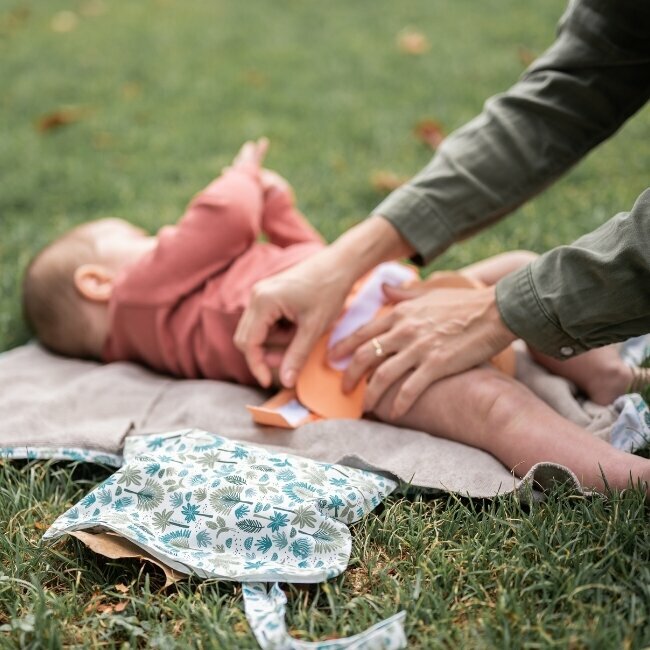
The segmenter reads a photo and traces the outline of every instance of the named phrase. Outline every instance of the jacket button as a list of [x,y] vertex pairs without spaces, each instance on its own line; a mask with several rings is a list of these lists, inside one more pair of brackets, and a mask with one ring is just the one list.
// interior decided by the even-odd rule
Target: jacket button
[[573,356],[575,351],[573,347],[569,346],[564,346],[560,348],[560,354],[564,357],[568,357]]

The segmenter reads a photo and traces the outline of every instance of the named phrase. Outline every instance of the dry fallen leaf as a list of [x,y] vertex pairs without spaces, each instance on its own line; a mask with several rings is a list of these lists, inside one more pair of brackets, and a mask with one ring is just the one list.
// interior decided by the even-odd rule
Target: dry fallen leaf
[[247,84],[253,87],[262,87],[267,85],[268,81],[266,77],[262,73],[254,69],[250,69],[244,72],[244,79]]
[[86,107],[65,107],[42,116],[36,121],[36,126],[39,131],[43,132],[62,127],[78,121],[85,117],[90,113],[90,109]]
[[121,593],[128,593],[129,589],[129,587],[121,583],[119,583],[114,585],[115,590]]
[[400,51],[407,54],[414,55],[420,55],[426,52],[430,49],[430,45],[426,36],[422,33],[413,29],[404,29],[397,34],[397,45]]
[[445,134],[441,125],[436,121],[428,119],[420,121],[415,127],[414,132],[417,138],[435,150],[445,138]]
[[78,26],[79,20],[77,14],[71,11],[61,11],[54,15],[50,24],[52,30],[59,33],[67,33],[73,31]]
[[94,17],[102,15],[106,12],[106,6],[103,0],[89,0],[83,4],[80,9],[81,14],[87,17]]
[[408,177],[384,170],[379,170],[372,173],[370,181],[374,189],[381,194],[387,194],[396,189],[408,180]]
[[518,45],[517,52],[518,58],[522,64],[526,67],[530,66],[536,58],[536,54],[526,47],[522,45]]
[[125,610],[129,603],[129,601],[119,601],[113,608],[116,613],[119,613]]

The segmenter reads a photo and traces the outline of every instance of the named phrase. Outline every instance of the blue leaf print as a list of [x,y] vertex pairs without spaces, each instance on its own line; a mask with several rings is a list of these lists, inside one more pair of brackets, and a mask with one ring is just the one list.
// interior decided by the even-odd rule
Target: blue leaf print
[[79,517],[79,511],[76,507],[72,509],[65,515],[70,519],[73,520],[77,520]]
[[288,525],[289,518],[287,514],[276,512],[269,518],[270,523],[266,527],[270,528],[272,532],[277,532],[279,529]]
[[271,557],[271,561],[277,561],[279,556],[278,555],[277,553],[273,553]]
[[264,553],[268,552],[272,546],[272,541],[268,535],[264,535],[263,537],[256,542],[256,547],[258,551]]
[[94,504],[96,501],[96,497],[94,493],[90,493],[85,497],[81,501],[81,505],[87,508]]
[[307,539],[298,539],[291,543],[290,548],[293,555],[297,558],[306,559],[311,555],[311,545]]
[[147,443],[147,447],[151,450],[155,450],[160,448],[162,447],[164,443],[164,439],[161,437],[156,437],[151,440]]
[[182,507],[181,511],[184,517],[186,522],[189,523],[195,521],[197,516],[199,513],[199,506],[190,504],[189,503]]
[[236,522],[236,526],[241,530],[248,533],[257,533],[262,529],[262,525],[259,521],[251,519],[246,519]]
[[347,479],[343,478],[331,478],[329,482],[333,485],[336,486],[343,486],[347,484],[348,483]]
[[191,530],[177,530],[165,534],[160,537],[160,541],[177,548],[189,548],[189,539],[191,535]]
[[118,499],[114,502],[112,507],[117,511],[122,511],[126,508],[131,505],[133,501],[133,497],[123,497]]
[[227,539],[226,538],[225,545],[227,548],[231,548],[233,542],[233,538],[231,537]]
[[258,561],[247,561],[244,568],[247,569],[258,569],[264,566],[265,562],[260,560]]
[[313,499],[319,496],[322,492],[308,482],[298,482],[285,485],[282,490],[292,501],[301,502]]
[[249,507],[245,504],[243,504],[237,508],[234,512],[235,515],[237,519],[241,519],[241,518],[246,516],[249,512]]
[[204,476],[200,475],[197,475],[193,476],[190,482],[192,486],[194,486],[202,484],[206,482],[207,480]]
[[102,490],[98,492],[98,498],[101,505],[107,505],[111,503],[113,497],[112,493],[108,490]]
[[232,454],[232,458],[237,459],[243,459],[247,457],[248,457],[249,453],[247,450],[242,447],[238,446],[231,452]]
[[97,508],[93,511],[92,516],[92,517],[96,517],[100,514],[101,510],[98,508]]
[[263,503],[258,503],[255,505],[254,512],[256,514],[261,511],[263,507]]
[[244,545],[244,546],[246,550],[250,550],[252,547],[253,541],[253,537],[249,537],[245,540]]
[[152,476],[156,474],[160,471],[161,467],[159,463],[152,463],[148,465],[147,465],[145,469],[145,473],[150,476]]
[[291,481],[296,478],[294,477],[296,476],[293,471],[289,470],[285,470],[277,474],[278,479],[282,481],[287,482]]
[[208,547],[211,542],[211,538],[209,534],[205,529],[196,534],[196,541],[199,547],[199,548]]
[[170,498],[170,502],[173,507],[178,508],[182,506],[183,502],[183,495],[179,492],[175,492],[177,493],[172,494]]
[[273,540],[278,548],[281,550],[285,548],[288,544],[287,536],[285,532],[280,532],[273,535]]

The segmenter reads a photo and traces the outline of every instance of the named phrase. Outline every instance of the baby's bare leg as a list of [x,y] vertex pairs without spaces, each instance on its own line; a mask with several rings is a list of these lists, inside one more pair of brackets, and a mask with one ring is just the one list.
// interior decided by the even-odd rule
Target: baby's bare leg
[[460,273],[479,281],[486,285],[490,286],[495,284],[503,277],[514,271],[519,269],[535,260],[539,256],[535,253],[524,250],[515,250],[490,257],[460,269]]
[[[597,404],[607,405],[612,403],[617,397],[625,392],[632,380],[632,371],[621,359],[616,346],[607,346],[587,352],[570,360],[559,360],[530,349],[533,358],[552,373],[566,378],[573,382]],[[501,278],[535,260],[538,255],[528,251],[511,251],[478,262],[462,269],[461,273],[489,285],[496,284]]]
[[529,350],[534,360],[554,374],[567,378],[578,386],[593,402],[603,405],[609,405],[619,396],[625,393],[632,381],[633,377],[631,368],[624,363],[620,356],[617,346],[612,345],[591,350],[571,359],[561,360],[545,355],[531,348]]
[[386,394],[375,411],[377,418],[390,423],[416,429],[482,449],[492,454],[518,476],[523,476],[536,462],[554,462],[570,468],[577,476],[584,487],[603,491],[605,487],[600,470],[612,488],[622,489],[628,487],[630,479],[635,483],[639,480],[650,482],[650,460],[622,452],[560,416],[520,383],[488,367],[481,367],[442,380],[434,384],[424,393],[407,414],[395,420],[389,417],[391,401],[398,389],[397,384]]

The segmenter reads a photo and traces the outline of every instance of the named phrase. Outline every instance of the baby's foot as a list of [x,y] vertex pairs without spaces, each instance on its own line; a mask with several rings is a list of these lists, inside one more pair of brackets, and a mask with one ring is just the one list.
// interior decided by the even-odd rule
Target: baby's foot
[[600,405],[606,406],[611,404],[620,396],[628,392],[636,392],[630,390],[634,380],[634,371],[640,369],[631,367],[621,362],[614,366],[607,368],[596,374],[590,379],[586,392],[590,400]]

